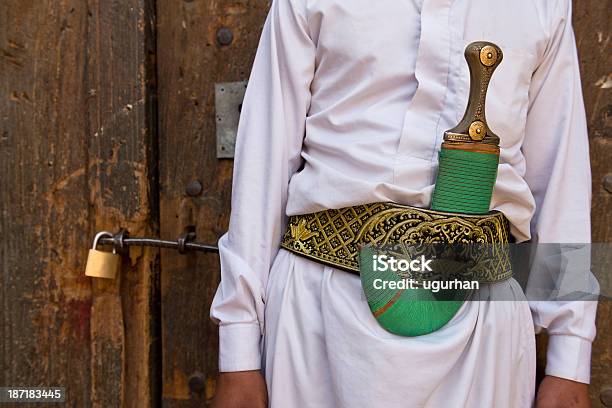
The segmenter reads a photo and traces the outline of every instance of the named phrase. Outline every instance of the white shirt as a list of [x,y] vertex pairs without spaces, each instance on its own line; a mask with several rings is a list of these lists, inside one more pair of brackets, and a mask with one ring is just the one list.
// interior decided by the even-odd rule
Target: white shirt
[[[254,370],[260,367],[260,341],[264,323],[264,300],[268,274],[285,226],[286,216],[379,201],[388,201],[428,208],[437,169],[437,158],[444,131],[456,125],[463,115],[468,97],[469,73],[463,54],[466,45],[479,39],[500,45],[505,57],[492,78],[487,99],[487,119],[492,130],[501,138],[500,164],[491,207],[503,212],[511,222],[511,231],[518,241],[590,243],[591,180],[586,123],[571,15],[571,0],[423,0],[380,0],[374,4],[369,0],[274,0],[263,29],[243,103],[236,146],[230,228],[219,241],[222,279],[211,309],[211,316],[220,326],[220,371]],[[550,332],[546,374],[589,382],[591,343],[595,334],[595,302],[531,302],[536,329]]]

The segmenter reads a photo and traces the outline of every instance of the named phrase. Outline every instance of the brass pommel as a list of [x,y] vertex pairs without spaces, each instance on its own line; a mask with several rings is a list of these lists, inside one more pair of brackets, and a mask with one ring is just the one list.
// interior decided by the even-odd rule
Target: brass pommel
[[470,87],[468,103],[463,117],[457,126],[445,132],[444,137],[445,146],[451,148],[457,148],[475,150],[498,150],[499,144],[499,137],[492,132],[487,123],[485,111],[485,104],[488,87],[493,73],[503,59],[502,50],[496,45],[489,42],[480,41],[469,44],[465,50],[465,56],[470,72]]

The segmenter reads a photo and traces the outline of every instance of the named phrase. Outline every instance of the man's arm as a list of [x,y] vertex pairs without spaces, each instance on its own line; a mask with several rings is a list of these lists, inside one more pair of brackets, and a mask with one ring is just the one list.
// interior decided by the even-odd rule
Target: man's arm
[[[274,0],[264,24],[242,106],[236,144],[229,231],[220,238],[221,280],[210,311],[211,318],[219,325],[219,368],[221,372],[245,372],[261,369],[261,339],[263,327],[265,293],[269,271],[276,254],[285,222],[285,210],[289,178],[299,168],[301,161],[300,155],[305,129],[305,119],[310,103],[310,84],[314,75],[315,47],[309,36],[303,0]],[[234,381],[220,381],[220,385],[241,383]],[[235,379],[237,375],[224,377]]]
[[[537,243],[590,243],[590,227],[591,179],[586,121],[575,40],[571,22],[571,0],[559,0],[550,27],[551,38],[540,65],[533,76],[530,91],[530,103],[523,152],[526,159],[526,179],[534,195],[536,203],[536,210],[532,224],[532,240]],[[556,398],[551,390],[561,383],[565,389],[574,389],[584,400],[586,385],[590,380],[591,344],[595,335],[595,322],[596,302],[578,301],[557,302],[547,301],[531,301],[530,305],[537,330],[546,330],[549,335],[546,372],[548,376],[569,380],[565,381],[548,378],[541,388],[538,403],[543,407],[541,399]]]

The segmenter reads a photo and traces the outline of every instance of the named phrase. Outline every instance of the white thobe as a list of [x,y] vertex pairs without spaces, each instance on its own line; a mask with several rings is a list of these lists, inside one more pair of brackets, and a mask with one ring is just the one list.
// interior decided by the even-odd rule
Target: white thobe
[[490,84],[486,112],[489,125],[501,139],[500,165],[490,208],[502,211],[511,222],[511,232],[518,241],[589,243],[591,186],[586,124],[571,16],[571,0],[349,0],[273,0],[262,32],[241,111],[235,157],[230,227],[220,240],[221,280],[210,314],[219,325],[219,371],[264,369],[272,407],[377,407],[464,406],[529,407],[534,395],[535,352],[533,333],[544,329],[550,334],[546,374],[589,382],[591,343],[595,334],[595,302],[527,302],[514,279],[484,288],[488,291],[500,291],[518,302],[467,301],[450,323],[432,334],[410,338],[386,333],[371,315],[357,277],[278,248],[287,216],[384,200],[427,208],[430,203],[443,131],[457,124],[465,111],[470,77],[462,52],[471,41],[484,40],[498,44],[505,55]]

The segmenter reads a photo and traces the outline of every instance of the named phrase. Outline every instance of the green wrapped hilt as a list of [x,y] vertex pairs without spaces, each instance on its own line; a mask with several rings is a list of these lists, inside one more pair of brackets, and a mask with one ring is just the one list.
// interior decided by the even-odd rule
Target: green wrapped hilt
[[459,124],[445,133],[439,156],[439,168],[432,200],[431,209],[439,211],[469,214],[485,214],[489,212],[492,193],[496,178],[499,161],[499,137],[492,132],[487,123],[485,112],[486,95],[491,76],[504,57],[501,49],[493,43],[481,41],[472,43],[466,47],[465,56],[470,72],[470,89],[468,102],[465,113]]

